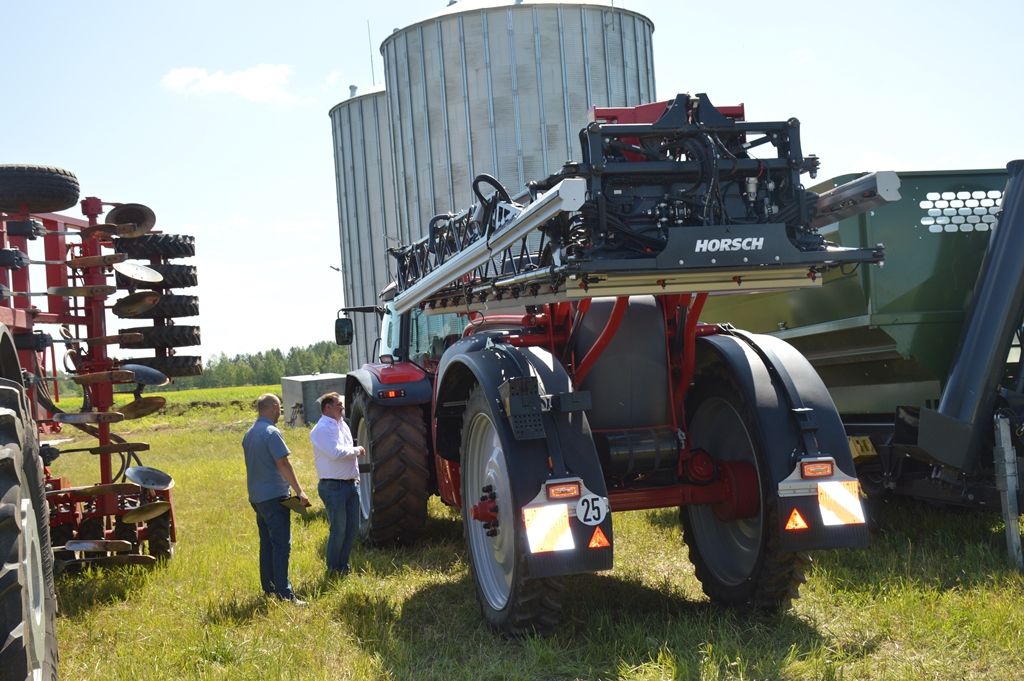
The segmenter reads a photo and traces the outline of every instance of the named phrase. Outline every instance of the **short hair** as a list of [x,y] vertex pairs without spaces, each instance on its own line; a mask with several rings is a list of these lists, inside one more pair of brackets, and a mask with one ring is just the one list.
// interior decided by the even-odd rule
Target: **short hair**
[[263,413],[269,410],[272,405],[280,405],[280,401],[278,397],[271,393],[266,393],[259,397],[256,402],[256,408],[259,413]]
[[336,390],[323,395],[318,398],[322,415],[324,412],[325,406],[337,402],[342,404],[344,403],[341,395]]

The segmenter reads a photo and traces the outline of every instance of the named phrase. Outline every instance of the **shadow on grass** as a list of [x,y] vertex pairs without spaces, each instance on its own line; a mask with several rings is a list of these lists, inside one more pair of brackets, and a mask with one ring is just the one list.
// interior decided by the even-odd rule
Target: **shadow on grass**
[[74,618],[87,612],[97,605],[103,605],[128,600],[131,593],[143,587],[149,578],[149,572],[161,568],[157,565],[152,567],[132,566],[64,572],[56,581],[58,608],[60,615]]
[[247,595],[243,597],[236,597],[210,605],[201,617],[202,624],[242,624],[267,613],[269,608],[269,599],[262,595]]
[[[1015,574],[1007,564],[1004,529],[997,510],[989,511],[936,505],[901,497],[870,498],[865,506],[871,533],[869,548],[862,550],[846,549],[811,553],[816,565],[827,570],[829,581],[839,580],[844,588],[874,592],[889,587],[896,588],[909,581],[944,589],[962,588],[988,583]],[[651,526],[676,531],[681,538],[681,524],[675,508],[648,512],[647,521]]]
[[[483,622],[470,577],[430,586],[417,592],[399,608],[386,594],[346,593],[332,616],[349,626],[364,650],[381,658],[385,668],[397,678],[446,679],[506,678],[618,678],[624,671],[650,664],[652,660],[675,671],[674,678],[688,678],[713,668],[728,676],[741,672],[756,678],[783,678],[785,665],[822,647],[822,636],[804,620],[789,613],[765,615],[724,609],[611,576],[584,575],[567,578],[561,626],[552,637],[507,638],[491,632]],[[865,656],[872,653],[869,645],[859,652]]]
[[322,520],[326,522],[326,509],[321,506],[315,510],[309,510],[305,513],[296,514],[295,521],[297,525],[306,526]]
[[867,508],[873,529],[869,548],[862,551],[835,551],[822,553],[816,559],[828,572],[829,580],[840,579],[844,587],[874,592],[886,588],[896,589],[909,582],[945,590],[983,585],[1015,574],[1007,562],[1004,530],[998,514],[944,506],[938,507],[911,499],[871,499]]
[[[350,561],[353,570],[357,573],[368,570],[383,577],[410,570],[449,571],[464,560],[465,551],[461,519],[454,518],[440,518],[429,514],[421,539],[414,546],[390,545],[375,546],[364,544],[358,537],[354,543]],[[327,536],[317,546],[317,556],[325,558]]]

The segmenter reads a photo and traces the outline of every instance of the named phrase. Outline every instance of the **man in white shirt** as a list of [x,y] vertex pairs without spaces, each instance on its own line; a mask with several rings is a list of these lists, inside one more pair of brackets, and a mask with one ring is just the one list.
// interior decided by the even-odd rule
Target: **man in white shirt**
[[341,396],[336,392],[330,392],[320,397],[321,417],[310,433],[316,469],[319,477],[318,494],[325,504],[330,530],[325,554],[328,574],[345,575],[350,571],[349,558],[359,521],[358,474],[358,457],[364,453],[364,447],[354,445],[350,428],[344,420],[344,407]]

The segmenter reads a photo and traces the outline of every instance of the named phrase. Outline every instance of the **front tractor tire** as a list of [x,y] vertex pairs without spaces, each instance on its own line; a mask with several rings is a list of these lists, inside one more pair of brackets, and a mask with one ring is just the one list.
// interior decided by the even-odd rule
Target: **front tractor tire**
[[[55,626],[56,604],[51,546],[49,540],[48,511],[43,484],[43,469],[34,439],[26,429],[35,428],[32,423],[17,425],[17,417],[11,409],[0,409],[0,619],[0,679],[21,681],[27,678],[56,679],[58,659]],[[25,447],[19,445],[18,431],[23,431]]]
[[799,586],[805,581],[803,570],[810,560],[806,554],[781,551],[777,500],[772,488],[772,481],[751,409],[727,375],[715,371],[698,378],[688,400],[687,413],[691,415],[689,430],[691,447],[704,450],[720,465],[723,461],[751,464],[756,471],[760,498],[756,515],[726,520],[711,505],[691,505],[680,508],[684,538],[689,550],[689,556],[704,592],[712,601],[735,607],[753,607],[774,610],[786,608],[798,596]]
[[422,410],[417,406],[388,407],[373,403],[365,392],[357,391],[350,409],[351,427],[358,445],[365,447],[365,456],[359,459],[360,471],[359,495],[360,513],[360,537],[367,545],[411,545],[423,534],[427,515],[427,502],[430,492],[430,478],[428,466],[427,431]]
[[[531,579],[527,573],[525,539],[518,526],[517,510],[512,496],[507,459],[484,391],[478,385],[470,395],[463,420],[461,460],[462,488],[462,506],[465,536],[476,593],[484,618],[493,629],[507,635],[550,634],[559,622],[564,588],[560,579],[553,578]],[[491,495],[497,510],[497,527],[489,528],[472,516],[473,506]]]

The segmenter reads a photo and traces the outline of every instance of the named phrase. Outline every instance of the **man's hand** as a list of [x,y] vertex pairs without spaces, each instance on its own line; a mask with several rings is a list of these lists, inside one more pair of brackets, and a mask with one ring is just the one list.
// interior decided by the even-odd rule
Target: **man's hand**
[[298,492],[298,497],[303,506],[307,508],[311,506],[311,503],[307,496],[304,492]]
[[356,446],[357,451],[358,449],[357,456],[361,457],[365,456],[365,448],[362,446]]

